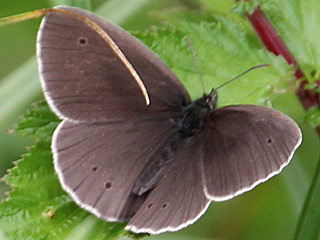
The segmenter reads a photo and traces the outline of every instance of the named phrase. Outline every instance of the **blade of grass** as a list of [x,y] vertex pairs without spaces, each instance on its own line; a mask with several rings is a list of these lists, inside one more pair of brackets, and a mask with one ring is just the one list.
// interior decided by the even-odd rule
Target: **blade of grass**
[[314,240],[319,238],[320,230],[320,204],[319,206],[320,200],[320,156],[319,158],[318,165],[311,185],[306,199],[302,211],[296,230],[294,240]]
[[51,2],[52,6],[63,5],[67,5],[74,6],[89,10],[92,10],[92,1],[90,0],[50,0],[50,4]]
[[[34,100],[35,96],[40,93],[40,86],[38,78],[38,69],[35,57],[33,57],[11,74],[1,81],[0,88],[0,103],[1,101],[0,110],[0,126],[5,126],[7,121],[21,109],[21,103],[25,103],[25,102],[30,100]],[[6,129],[0,129],[1,131]]]
[[[110,0],[107,2],[96,11],[97,14],[103,16],[107,17],[108,20],[114,23],[116,23],[120,25],[142,8],[149,2],[152,0],[121,0],[123,1],[115,0]],[[118,10],[121,9],[121,11]]]

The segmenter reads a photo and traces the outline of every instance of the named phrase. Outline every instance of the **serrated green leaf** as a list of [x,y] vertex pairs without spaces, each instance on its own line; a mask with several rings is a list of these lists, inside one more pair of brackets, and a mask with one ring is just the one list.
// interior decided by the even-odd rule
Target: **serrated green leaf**
[[[16,166],[10,170],[9,174],[3,178],[13,189],[8,197],[0,206],[0,228],[3,232],[5,239],[48,239],[52,240],[71,239],[94,239],[109,240],[116,239],[128,233],[122,229],[126,224],[108,223],[95,217],[84,210],[79,208],[66,193],[62,189],[53,168],[53,162],[51,150],[51,136],[59,121],[44,102],[42,102],[33,107],[25,116],[21,121],[16,129],[16,131],[24,135],[29,136],[39,141],[22,159],[18,161]],[[78,234],[81,229],[81,236]],[[137,239],[141,235],[136,235]],[[80,229],[76,229],[81,225]]]
[[[265,9],[267,15],[283,40],[297,61],[304,74],[309,82],[309,88],[313,86],[313,90],[317,93],[315,81],[319,81],[320,65],[320,48],[319,44],[320,34],[320,30],[319,26],[320,20],[320,2],[316,0],[301,1],[297,0],[269,0],[273,4],[273,8]],[[301,215],[295,234],[295,239],[311,240],[320,238],[319,233],[320,226],[319,222],[320,216],[320,211],[318,207],[320,187],[319,180],[320,179],[319,162],[303,209]],[[319,107],[312,107],[307,112],[303,119],[312,126],[319,126]],[[319,147],[311,150],[318,153]]]
[[27,136],[35,140],[40,141],[46,141],[51,142],[51,137],[55,128],[56,128],[60,121],[53,112],[49,110],[46,102],[41,102],[36,105],[36,107],[30,110],[19,123],[15,129],[16,132],[22,135]]
[[265,9],[266,14],[293,55],[296,59],[300,67],[301,67],[309,82],[314,82],[315,80],[319,80],[319,75],[311,74],[320,71],[320,46],[319,42],[320,36],[320,29],[319,25],[320,21],[320,1],[316,0],[309,0],[305,1],[295,0],[269,0],[273,7],[269,9]]
[[[189,18],[185,13],[179,16],[174,25],[137,35],[153,49],[168,64],[184,83],[194,99],[202,95],[201,87],[194,66],[191,53],[183,37],[187,35],[192,40],[206,87],[208,91],[237,75],[248,68],[261,63],[271,63],[272,67],[257,70],[226,86],[219,91],[219,106],[235,103],[248,103],[265,104],[280,92],[291,91],[292,72],[281,57],[276,57],[266,51],[262,46],[246,21],[238,17],[218,15],[211,19],[205,18],[205,22],[201,23],[202,18],[192,22],[186,22],[185,19],[191,20],[196,18]],[[15,187],[9,197],[0,207],[0,212],[6,214],[0,216],[0,228],[7,239],[115,239],[120,236],[127,233],[123,231],[123,224],[117,224],[107,223],[98,219],[79,208],[71,200],[61,189],[52,166],[52,158],[49,141],[54,128],[58,123],[57,118],[53,116],[45,105],[40,105],[27,115],[31,118],[24,119],[17,128],[18,132],[35,139],[39,142],[24,159],[23,158],[5,179]],[[298,180],[303,182],[304,178]],[[47,117],[51,121],[46,121]]]
[[188,36],[192,42],[198,61],[207,94],[212,88],[220,85],[251,67],[260,64],[271,64],[272,66],[256,70],[242,77],[236,81],[220,89],[218,93],[219,97],[218,103],[220,106],[243,103],[250,103],[262,105],[266,104],[267,100],[273,95],[287,90],[289,85],[294,82],[293,73],[282,57],[277,57],[265,50],[246,22],[236,17],[217,15],[210,22],[206,21],[199,23],[186,22],[178,20],[174,22],[174,25],[167,25],[163,27],[148,31],[143,34],[137,34],[136,36],[141,39],[159,55],[177,75],[186,87],[194,100],[203,94],[200,82],[194,64],[191,52],[184,36]]
[[243,0],[239,0],[241,1],[236,1],[234,5],[233,4],[232,12],[237,12],[244,16],[248,13],[248,14],[252,14],[256,7],[260,6],[266,1],[256,0],[247,1]]

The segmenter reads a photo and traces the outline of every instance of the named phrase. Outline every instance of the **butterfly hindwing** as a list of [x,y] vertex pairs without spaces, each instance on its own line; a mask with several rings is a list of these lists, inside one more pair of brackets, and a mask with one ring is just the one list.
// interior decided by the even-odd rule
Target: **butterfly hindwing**
[[[54,135],[52,148],[54,153],[55,168],[63,187],[73,198],[78,204],[102,218],[111,221],[122,221],[128,219],[139,208],[144,196],[136,199],[132,199],[130,194],[138,175],[145,166],[146,162],[152,153],[175,131],[176,126],[165,121],[146,121],[131,123],[112,123],[108,124],[94,123],[79,123],[69,122],[65,120],[59,126]],[[154,123],[158,126],[154,128]]]
[[181,151],[175,154],[174,158],[174,162],[170,165],[165,174],[159,181],[157,185],[152,191],[141,207],[129,222],[127,228],[135,232],[148,232],[153,234],[168,231],[176,231],[194,222],[204,213],[208,206],[210,201],[205,195],[201,172],[201,163],[200,154],[202,142],[201,141],[201,136],[197,136],[190,141]]
[[270,108],[260,106],[248,105],[238,105],[225,107],[214,110],[207,120],[203,130],[204,134],[202,151],[203,157],[203,168],[204,180],[207,194],[210,199],[218,201],[229,199],[251,189],[259,183],[265,181],[282,170],[282,168],[288,164],[295,150],[301,144],[301,133],[299,128],[295,122],[284,114]]

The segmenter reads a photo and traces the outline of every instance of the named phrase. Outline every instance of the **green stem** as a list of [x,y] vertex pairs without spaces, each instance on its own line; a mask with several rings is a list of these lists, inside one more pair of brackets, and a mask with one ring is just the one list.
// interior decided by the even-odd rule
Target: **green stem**
[[46,14],[46,9],[39,9],[41,10],[37,10],[23,13],[11,16],[9,16],[4,18],[0,18],[0,26],[9,24],[17,22],[19,22],[31,19],[40,17]]
[[314,240],[319,238],[320,228],[320,214],[319,210],[320,196],[320,156],[319,159],[318,164],[309,190],[299,219],[294,238],[294,240]]

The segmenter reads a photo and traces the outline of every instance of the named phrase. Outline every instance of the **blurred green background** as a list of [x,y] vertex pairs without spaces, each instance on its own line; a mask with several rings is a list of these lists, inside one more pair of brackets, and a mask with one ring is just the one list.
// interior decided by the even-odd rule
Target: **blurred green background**
[[[281,175],[273,178],[264,184],[245,194],[229,201],[224,202],[212,203],[208,211],[201,219],[191,226],[176,233],[169,233],[148,237],[146,239],[166,239],[170,240],[187,239],[291,239],[293,235],[312,176],[319,154],[317,133],[306,124],[301,121],[303,110],[299,105],[290,109],[284,104],[288,101],[294,101],[291,96],[284,95],[279,97],[275,104],[277,108],[282,110],[297,120],[303,131],[304,143],[297,153],[291,164],[287,167]],[[41,19],[37,19],[5,26],[0,28],[0,164],[0,176],[4,175],[7,169],[11,167],[13,161],[19,159],[21,155],[27,151],[25,147],[33,144],[30,140],[14,134],[9,134],[5,131],[13,128],[14,123],[18,121],[18,116],[24,114],[34,101],[43,99],[38,78],[35,54],[36,33]],[[0,0],[0,17],[12,15],[36,9],[51,7],[60,4],[71,4],[91,10],[128,30],[143,30],[152,25],[159,25],[163,19],[158,18],[154,12],[160,11],[183,5],[192,6],[196,1],[162,0],[109,0],[73,1],[54,0],[50,1],[40,0],[25,1],[11,0]],[[211,11],[230,12],[233,1],[229,0],[221,1],[203,1],[202,3],[210,2]],[[0,197],[4,198],[4,193],[9,188],[1,182],[0,189]]]

